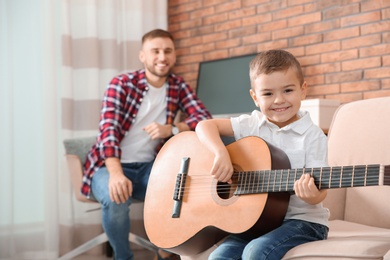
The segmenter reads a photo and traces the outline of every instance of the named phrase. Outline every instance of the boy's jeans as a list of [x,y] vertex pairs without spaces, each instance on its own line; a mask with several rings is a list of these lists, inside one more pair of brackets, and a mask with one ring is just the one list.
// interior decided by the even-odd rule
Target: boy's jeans
[[280,227],[264,235],[249,241],[244,240],[233,235],[229,236],[218,248],[213,251],[209,257],[209,260],[237,260],[241,259],[246,260],[279,260],[292,248],[301,244],[313,241],[327,239],[328,228],[323,225],[300,220],[286,220]]
[[130,248],[128,237],[130,230],[130,226],[129,207],[132,202],[132,198],[137,200],[144,201],[148,180],[153,163],[154,162],[140,163],[126,163],[122,165],[125,176],[131,180],[133,184],[133,192],[131,197],[125,203],[117,204],[110,200],[108,185],[109,175],[107,168],[103,167],[94,173],[91,186],[93,198],[97,200],[102,205],[102,222],[103,228],[108,237],[110,243],[114,251],[115,257],[116,260],[133,260],[133,254]]

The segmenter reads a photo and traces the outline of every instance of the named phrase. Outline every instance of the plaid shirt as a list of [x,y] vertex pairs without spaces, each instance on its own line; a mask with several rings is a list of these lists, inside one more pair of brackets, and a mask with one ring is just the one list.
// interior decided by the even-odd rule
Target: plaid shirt
[[[87,156],[84,168],[83,184],[80,192],[89,198],[91,190],[91,180],[93,175],[98,169],[104,165],[105,158],[112,157],[121,158],[121,154],[120,143],[127,132],[131,130],[132,125],[135,121],[139,108],[144,97],[148,90],[147,82],[144,69],[133,72],[120,75],[112,79],[105,92],[102,105],[99,128],[99,134],[95,143]],[[167,95],[167,113],[166,124],[172,124],[176,115],[179,110],[183,111],[187,116],[184,121],[189,126],[191,130],[194,130],[198,122],[202,120],[211,118],[210,114],[188,84],[180,77],[170,74],[167,79],[168,84]],[[163,144],[167,140],[162,140],[156,149],[156,154]]]

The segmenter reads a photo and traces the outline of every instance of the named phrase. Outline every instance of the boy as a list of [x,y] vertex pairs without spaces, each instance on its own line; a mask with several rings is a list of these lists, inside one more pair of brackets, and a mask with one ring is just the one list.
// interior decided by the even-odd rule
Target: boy
[[[293,55],[286,51],[280,50],[270,50],[258,54],[250,63],[250,77],[251,85],[250,94],[255,104],[261,112],[254,110],[251,115],[243,115],[229,119],[214,119],[200,122],[196,128],[196,132],[200,140],[215,156],[211,173],[220,182],[231,182],[233,167],[228,153],[219,135],[228,136],[234,136],[236,140],[248,136],[259,136],[267,142],[283,150],[289,158],[292,168],[298,168],[323,167],[327,166],[327,138],[319,127],[313,124],[308,113],[300,110],[301,100],[306,97],[307,86],[299,63]],[[301,178],[295,182],[294,187],[295,194],[291,196],[287,212],[282,225],[268,233],[249,241],[234,235],[229,236],[210,256],[210,260],[223,259],[257,259],[271,259],[280,260],[289,249],[307,242],[326,239],[328,231],[328,225],[329,211],[321,205],[327,194],[327,190],[318,190],[314,183],[314,179],[308,174],[303,174]]]

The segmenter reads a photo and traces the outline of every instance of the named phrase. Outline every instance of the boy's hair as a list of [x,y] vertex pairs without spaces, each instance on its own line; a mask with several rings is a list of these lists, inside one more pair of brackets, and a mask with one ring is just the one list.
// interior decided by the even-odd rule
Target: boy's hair
[[294,69],[301,86],[304,81],[302,70],[300,64],[296,58],[290,53],[286,51],[282,50],[269,50],[267,51],[261,52],[252,59],[249,66],[250,69],[249,72],[251,83],[253,83],[258,76],[262,74],[266,74],[267,75],[277,71],[286,71],[290,68]]
[[144,35],[142,38],[142,44],[147,40],[153,39],[156,38],[168,38],[172,40],[172,42],[174,42],[174,38],[173,38],[172,34],[167,31],[160,29],[155,29],[145,34]]

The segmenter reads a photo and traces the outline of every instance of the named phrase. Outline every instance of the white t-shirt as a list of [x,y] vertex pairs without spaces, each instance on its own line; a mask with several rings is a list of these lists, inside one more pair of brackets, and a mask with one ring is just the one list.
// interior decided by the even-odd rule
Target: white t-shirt
[[122,163],[143,162],[147,162],[152,161],[155,157],[155,149],[161,139],[152,140],[150,136],[143,130],[143,128],[153,122],[164,124],[166,123],[166,110],[167,104],[166,93],[168,86],[167,82],[166,84],[160,88],[156,88],[148,84],[148,88],[141,104],[135,121],[132,126],[131,130],[127,134],[121,142],[120,145],[122,152],[121,161]]
[[[308,112],[304,111],[300,111],[298,115],[300,119],[282,128],[268,121],[264,115],[256,110],[249,115],[243,115],[231,118],[231,122],[235,139],[238,140],[247,136],[258,136],[269,143],[285,152],[290,161],[292,169],[303,168],[327,167],[327,138],[321,129],[313,123]],[[291,195],[290,200],[285,219],[299,219],[328,226],[329,210],[323,207],[322,203],[315,205],[311,205],[299,199],[296,195]]]

